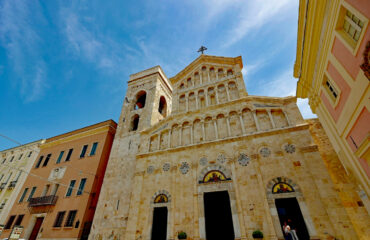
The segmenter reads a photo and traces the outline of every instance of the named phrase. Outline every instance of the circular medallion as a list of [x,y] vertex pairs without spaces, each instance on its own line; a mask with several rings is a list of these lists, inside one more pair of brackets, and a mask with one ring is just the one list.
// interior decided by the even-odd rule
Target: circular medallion
[[239,155],[238,162],[241,166],[247,166],[250,161],[250,159],[246,154],[242,153]]
[[164,171],[169,171],[170,167],[170,164],[168,163],[164,163],[163,168]]
[[149,166],[147,169],[147,173],[150,174],[154,172],[154,166]]
[[291,154],[295,152],[296,149],[294,145],[290,144],[286,144],[284,148],[286,152]]
[[202,157],[199,161],[200,165],[205,166],[208,162],[207,158],[206,157]]
[[222,164],[226,162],[226,157],[222,154],[220,154],[217,159],[217,163],[218,162]]
[[271,153],[271,152],[267,147],[263,147],[260,151],[260,154],[264,157],[268,157]]
[[188,172],[190,168],[188,163],[187,162],[183,162],[180,167],[180,172],[183,174],[187,174],[187,172]]

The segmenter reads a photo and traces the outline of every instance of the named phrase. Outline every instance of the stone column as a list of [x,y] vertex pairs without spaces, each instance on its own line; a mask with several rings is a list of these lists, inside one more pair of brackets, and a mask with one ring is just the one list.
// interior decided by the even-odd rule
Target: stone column
[[160,145],[161,135],[159,132],[158,137],[157,150],[160,150]]
[[215,119],[213,119],[215,130],[215,138],[218,139],[218,134],[217,123]]
[[209,106],[209,100],[208,97],[209,99],[208,93],[208,89],[206,89],[205,94],[206,106]]
[[218,93],[218,87],[215,87],[214,91],[215,90],[216,105],[217,104],[219,104]]
[[204,125],[204,121],[205,120],[201,121],[202,130],[202,134],[203,140],[204,142],[206,140],[205,135],[205,129]]
[[169,129],[168,143],[168,148],[171,148],[171,135],[172,129]]
[[231,133],[230,124],[229,117],[230,116],[226,117],[227,124],[228,136],[231,137]]
[[179,141],[179,145],[177,146],[182,146],[182,133],[183,127],[181,126],[183,125],[179,126],[180,131],[179,132],[180,136]]
[[195,94],[196,105],[196,109],[197,109],[201,108],[199,107],[198,94],[197,92],[193,93]]
[[288,126],[291,126],[291,123],[287,113],[283,110],[282,111],[288,123]]
[[211,82],[210,78],[209,69],[207,68],[208,82]]
[[271,111],[270,109],[267,109],[267,112],[269,116],[270,120],[271,123],[273,128],[276,128],[274,121],[272,116]]
[[204,84],[203,83],[202,75],[202,71],[201,67],[199,71],[200,79],[200,85]]
[[230,101],[230,97],[229,92],[228,83],[225,87],[226,89],[227,97],[227,101]]
[[193,144],[194,143],[194,139],[192,138],[194,138],[193,129],[193,124],[191,124],[190,127],[191,135],[191,139],[190,144]]
[[239,116],[240,124],[241,122],[242,132],[244,134],[246,134],[246,132],[244,124],[241,113]]
[[189,98],[188,100],[189,95],[187,94],[185,94],[186,102],[186,112],[190,111],[189,110]]
[[253,116],[257,130],[258,131],[260,131],[260,128],[256,114],[256,110],[253,111]]

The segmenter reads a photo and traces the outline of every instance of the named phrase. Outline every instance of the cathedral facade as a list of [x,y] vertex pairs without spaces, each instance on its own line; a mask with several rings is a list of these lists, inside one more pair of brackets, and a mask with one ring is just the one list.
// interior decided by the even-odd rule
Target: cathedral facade
[[225,240],[234,239],[252,239],[253,232],[260,229],[265,239],[284,239],[283,224],[290,224],[300,239],[365,239],[369,226],[369,216],[356,197],[348,197],[354,191],[350,183],[346,188],[347,195],[340,196],[340,187],[346,176],[334,178],[338,171],[330,171],[330,166],[322,156],[330,147],[322,144],[323,131],[312,131],[320,125],[304,120],[297,106],[295,97],[265,97],[248,95],[241,71],[243,65],[241,57],[232,58],[202,55],[175,76],[168,79],[159,66],[131,75],[123,105],[89,239],[151,240],[180,239],[185,235],[189,239]]

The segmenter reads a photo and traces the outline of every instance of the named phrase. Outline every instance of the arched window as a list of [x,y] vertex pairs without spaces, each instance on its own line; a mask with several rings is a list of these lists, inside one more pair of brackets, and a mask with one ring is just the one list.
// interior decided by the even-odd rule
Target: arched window
[[281,181],[279,182],[274,184],[274,186],[272,188],[272,192],[273,194],[284,193],[294,192],[294,191],[293,187],[289,184],[285,182]]
[[167,111],[167,105],[166,100],[164,96],[161,96],[159,101],[159,105],[158,112],[162,114],[163,117],[166,117]]
[[145,91],[141,91],[137,94],[136,98],[136,102],[134,108],[134,110],[140,109],[145,107],[146,97],[146,93]]
[[154,200],[154,203],[166,203],[168,202],[168,198],[167,195],[166,195],[162,193],[162,194],[157,195]]
[[139,122],[139,118],[140,118],[138,114],[137,114],[133,117],[131,125],[131,131],[136,131],[138,128]]

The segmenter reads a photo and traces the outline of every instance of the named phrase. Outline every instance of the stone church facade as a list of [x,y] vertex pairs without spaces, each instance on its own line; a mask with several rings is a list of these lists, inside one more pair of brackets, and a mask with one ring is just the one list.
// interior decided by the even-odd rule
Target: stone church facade
[[[313,120],[305,121],[300,114],[295,97],[265,97],[248,95],[241,71],[243,66],[241,57],[232,58],[202,55],[169,80],[159,66],[131,75],[102,188],[89,239],[117,239],[124,240],[177,239],[179,232],[185,232],[188,239],[252,239],[252,231],[261,230],[265,239],[284,239],[282,227],[285,221],[292,220],[300,239],[365,239],[369,228],[369,215],[358,200],[353,186],[347,181],[344,185],[345,174],[343,169],[328,171],[331,166],[339,169],[332,157],[321,157],[330,147],[323,144],[324,131],[319,131],[320,124]],[[343,176],[337,175],[339,171]]]

